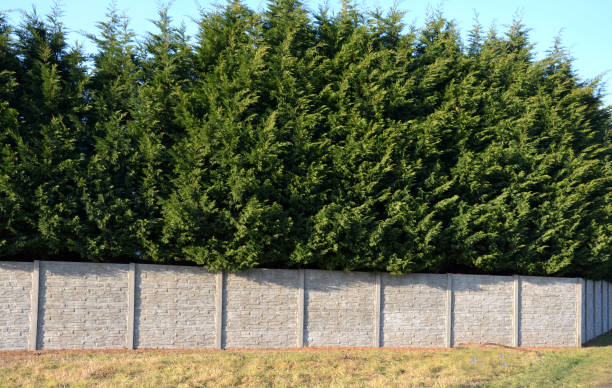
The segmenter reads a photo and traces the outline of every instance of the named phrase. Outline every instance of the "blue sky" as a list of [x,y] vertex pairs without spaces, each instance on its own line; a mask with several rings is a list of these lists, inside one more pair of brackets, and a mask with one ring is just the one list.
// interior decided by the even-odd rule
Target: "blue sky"
[[[395,3],[399,9],[407,12],[404,20],[407,24],[414,23],[420,28],[429,9],[441,8],[446,17],[455,21],[464,37],[471,27],[476,13],[482,26],[489,27],[494,23],[501,32],[511,23],[514,15],[518,14],[530,30],[530,37],[535,46],[537,58],[542,57],[550,47],[555,37],[561,35],[563,43],[575,59],[574,67],[581,79],[592,79],[603,74],[606,103],[612,105],[612,24],[609,19],[612,14],[612,0],[584,0],[580,2],[573,0],[515,0],[511,1],[491,0],[453,0],[431,1],[411,0],[397,1],[391,0],[363,1],[357,0],[357,4],[365,9],[379,8],[388,9]],[[87,51],[94,50],[83,35],[84,32],[96,32],[95,23],[103,19],[109,2],[103,1],[63,0],[64,22],[71,31],[69,40],[81,42]],[[153,28],[149,20],[155,19],[159,2],[142,0],[116,0],[117,6],[129,16],[132,29],[140,35]],[[199,8],[208,9],[212,8],[213,1],[175,0],[172,4],[170,13],[176,21],[185,23],[188,34],[195,35],[196,27],[191,18],[197,18]],[[40,15],[48,14],[54,0],[38,0],[28,3],[23,0],[2,0],[0,9],[8,12],[9,19],[16,23],[20,17],[19,10],[31,10],[34,5]],[[331,10],[339,10],[340,0],[304,0],[305,7],[315,10],[322,4],[327,3]],[[267,0],[249,0],[245,3],[253,9],[263,9]]]

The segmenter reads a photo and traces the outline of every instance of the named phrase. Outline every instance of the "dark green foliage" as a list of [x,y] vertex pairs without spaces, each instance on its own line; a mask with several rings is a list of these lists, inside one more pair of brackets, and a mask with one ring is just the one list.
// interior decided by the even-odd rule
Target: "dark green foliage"
[[12,28],[0,14],[0,258],[24,258],[193,262],[211,269],[240,270],[255,267],[314,268],[395,272],[460,272],[570,276],[612,279],[612,110],[602,105],[600,82],[579,81],[572,68],[572,60],[557,40],[545,59],[535,60],[526,27],[516,21],[503,36],[492,30],[485,34],[477,21],[465,45],[454,25],[435,12],[420,29],[404,25],[399,11],[363,13],[347,1],[337,15],[323,9],[310,14],[298,0],[271,0],[265,12],[254,12],[236,0],[199,16],[199,34],[191,41],[161,8],[154,32],[139,40],[131,34],[126,18],[111,8],[97,35],[90,36],[98,48],[89,67],[80,49],[68,47],[56,13],[44,21],[34,14],[25,16],[22,25]]
[[86,133],[82,119],[85,108],[84,85],[87,78],[82,55],[78,49],[70,49],[65,41],[64,29],[55,12],[44,22],[35,14],[25,15],[23,24],[15,29],[15,39],[3,28],[3,51],[7,53],[0,71],[7,81],[2,92],[3,125],[1,137],[3,141],[0,192],[0,254],[45,257],[78,253],[80,248],[82,205],[79,200],[78,185],[84,163],[83,145]]

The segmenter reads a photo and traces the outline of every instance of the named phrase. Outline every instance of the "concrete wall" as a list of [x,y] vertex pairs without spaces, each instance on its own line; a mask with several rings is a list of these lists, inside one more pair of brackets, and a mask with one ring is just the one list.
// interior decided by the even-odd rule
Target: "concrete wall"
[[5,349],[27,349],[28,340],[31,305],[32,273],[32,263],[12,262],[0,262],[0,350]]
[[21,349],[170,348],[274,348],[308,346],[439,347],[488,342],[513,346],[577,346],[610,329],[612,310],[612,288],[609,283],[567,278],[416,274],[400,275],[310,270],[252,270],[237,274],[213,273],[198,267],[54,262],[0,262],[0,350]]

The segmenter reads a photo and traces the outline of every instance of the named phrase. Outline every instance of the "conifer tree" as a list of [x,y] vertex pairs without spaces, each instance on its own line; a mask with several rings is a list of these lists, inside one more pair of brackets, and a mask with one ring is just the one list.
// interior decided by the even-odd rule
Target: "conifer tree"
[[12,29],[6,19],[4,14],[0,14],[0,146],[0,203],[0,257],[13,254],[20,253],[24,248],[24,243],[28,238],[28,232],[32,233],[25,216],[23,212],[24,200],[19,191],[19,173],[21,169],[17,147],[18,136],[19,132],[18,125],[18,112],[15,108],[14,93],[16,86],[16,75],[19,70],[19,65],[15,51],[15,43],[11,36]]
[[5,150],[12,164],[2,186],[13,188],[9,196],[15,217],[10,223],[9,232],[15,240],[5,245],[9,253],[33,255],[43,258],[59,254],[78,255],[81,235],[80,224],[81,211],[77,186],[77,181],[82,172],[83,160],[81,145],[84,135],[82,120],[85,107],[82,91],[86,78],[83,56],[78,48],[69,48],[65,40],[63,25],[60,20],[60,12],[58,8],[49,15],[46,23],[34,12],[25,15],[24,23],[14,31],[18,39],[13,44],[13,54],[18,60],[17,68],[13,73],[10,107],[17,112],[18,123],[12,122],[15,128],[4,133],[8,138]]
[[256,86],[257,80],[265,76],[264,54],[267,48],[261,45],[261,22],[258,16],[237,1],[202,17],[196,50],[196,65],[199,75],[181,118],[187,132],[186,137],[177,147],[175,188],[164,210],[166,240],[177,245],[182,256],[210,268],[242,269],[264,264],[279,258],[275,243],[285,235],[290,223],[279,204],[265,201],[265,196],[272,188],[270,182],[277,171],[270,168],[281,146],[273,136],[274,114],[263,120],[258,117],[256,103],[259,97]]
[[141,175],[138,167],[143,156],[137,146],[141,133],[134,123],[134,112],[138,110],[138,86],[142,78],[141,71],[137,62],[137,53],[133,35],[129,28],[127,16],[121,16],[113,4],[107,14],[106,20],[97,24],[101,36],[91,35],[90,39],[97,45],[98,51],[93,58],[94,67],[88,90],[91,108],[87,117],[88,128],[93,139],[86,172],[81,185],[85,211],[87,216],[86,224],[87,234],[84,248],[86,256],[94,260],[101,260],[113,258],[135,258],[143,249],[141,242],[137,237],[137,232],[141,226],[141,221],[149,216],[141,206],[140,196],[144,194],[140,185]]
[[162,243],[163,218],[161,210],[164,202],[170,194],[174,165],[170,150],[184,138],[186,132],[178,117],[179,106],[191,88],[192,68],[192,56],[183,27],[179,28],[173,26],[167,7],[159,9],[159,18],[153,22],[158,31],[148,34],[141,48],[142,83],[138,88],[138,107],[133,114],[137,152],[141,155],[138,163],[133,166],[139,177],[138,194],[133,200],[142,211],[135,233],[142,246],[140,258],[161,261],[166,259],[169,247]]

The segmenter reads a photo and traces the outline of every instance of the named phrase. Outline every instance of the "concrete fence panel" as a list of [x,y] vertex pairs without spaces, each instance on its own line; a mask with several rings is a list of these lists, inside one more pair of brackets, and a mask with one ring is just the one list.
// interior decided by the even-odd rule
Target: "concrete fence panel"
[[38,314],[37,349],[102,349],[126,347],[128,303],[128,271],[129,265],[115,264],[56,262],[40,262],[40,284]]
[[608,282],[607,281],[608,299],[608,305],[607,303],[608,309],[608,322],[607,331],[611,331],[612,329],[612,283]]
[[215,274],[198,267],[148,265],[136,264],[134,343],[135,348],[213,348],[215,341],[215,296],[216,292],[215,281]]
[[30,329],[31,299],[32,281],[32,271],[33,267],[32,263],[16,262],[0,262],[0,350],[5,349],[27,349],[28,345],[28,337]]
[[594,300],[594,282],[591,280],[587,280],[585,289],[586,293],[586,298],[585,302],[586,306],[585,311],[585,317],[586,335],[585,342],[590,340],[595,337],[594,330],[595,317]]
[[292,270],[251,270],[244,273],[226,275],[223,305],[224,317],[223,323],[224,335],[223,348],[272,348],[295,347],[297,342],[298,290],[298,271]]
[[612,285],[610,282],[606,282],[608,291],[608,305],[607,303],[608,309],[608,324],[606,332],[612,330]]
[[423,274],[415,274],[400,276],[386,274],[382,275],[382,346],[389,347],[445,347],[445,336],[446,310],[444,302],[447,289],[447,275]]
[[520,342],[520,346],[575,346],[577,342],[577,317],[579,313],[577,309],[578,304],[576,300],[576,278],[557,278],[521,276]]
[[608,283],[604,281],[602,284],[602,293],[603,299],[602,303],[603,309],[602,316],[603,320],[602,325],[603,331],[604,333],[608,331],[609,331],[608,324],[608,312],[609,308],[608,291]]
[[358,272],[343,272],[316,270],[306,270],[305,279],[305,333],[304,338],[306,346],[372,346],[374,333],[373,323],[374,319],[375,274]]
[[602,322],[603,303],[602,292],[602,282],[597,280],[594,284],[594,309],[595,313],[594,334],[595,337],[600,335],[603,333]]
[[510,346],[513,341],[513,278],[506,276],[466,275],[459,276],[455,275],[453,283],[453,345],[472,343],[479,344],[490,342]]

